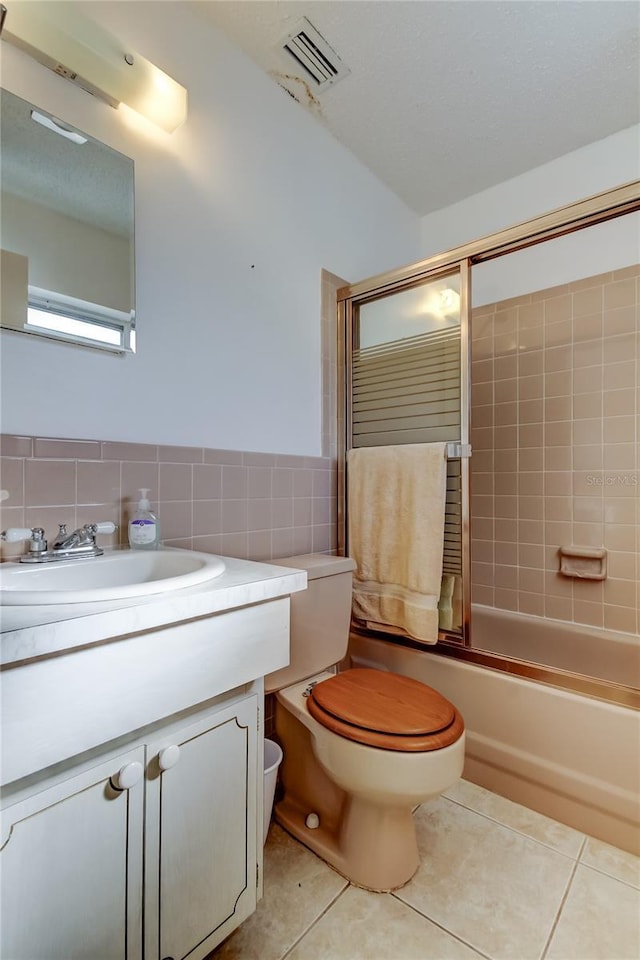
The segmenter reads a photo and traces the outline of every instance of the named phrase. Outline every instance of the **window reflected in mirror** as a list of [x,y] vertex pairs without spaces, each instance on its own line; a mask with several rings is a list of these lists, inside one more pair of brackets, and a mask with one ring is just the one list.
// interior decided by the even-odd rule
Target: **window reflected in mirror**
[[133,161],[102,143],[30,103],[2,89],[0,104],[2,156],[1,230],[2,240],[2,306],[0,326],[11,330],[120,353],[135,352],[134,193]]

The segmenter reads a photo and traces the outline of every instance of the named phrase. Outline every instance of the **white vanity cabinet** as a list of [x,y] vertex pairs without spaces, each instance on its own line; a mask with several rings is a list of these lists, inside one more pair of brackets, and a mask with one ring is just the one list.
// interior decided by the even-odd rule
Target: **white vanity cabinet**
[[[23,797],[3,810],[0,867],[2,906],[0,956],[13,960],[127,960],[141,956],[142,938],[143,814],[145,748],[137,747],[101,764]],[[135,781],[129,789],[114,791],[110,781],[123,769]]]
[[210,584],[94,614],[33,624],[28,617],[24,628],[3,631],[0,652],[2,831],[0,839],[1,957],[14,960],[202,960],[252,912],[261,893],[262,839],[263,743],[260,721],[264,676],[287,665],[289,654],[289,595],[307,585],[304,572],[225,557],[225,572]]
[[262,848],[258,841],[258,811],[262,794],[262,777],[258,778],[258,746],[263,747],[257,729],[258,697],[253,694],[226,708],[207,713],[190,724],[165,729],[148,746],[146,825],[145,924],[145,960],[198,960],[207,956],[219,942],[255,910]]
[[141,960],[144,904],[145,960],[201,960],[256,908],[261,855],[259,842],[261,787],[259,772],[258,692],[196,713],[186,721],[164,725],[130,749],[108,761],[38,787],[35,793],[7,806],[2,813],[3,844],[0,859],[2,898],[0,957],[17,960]]

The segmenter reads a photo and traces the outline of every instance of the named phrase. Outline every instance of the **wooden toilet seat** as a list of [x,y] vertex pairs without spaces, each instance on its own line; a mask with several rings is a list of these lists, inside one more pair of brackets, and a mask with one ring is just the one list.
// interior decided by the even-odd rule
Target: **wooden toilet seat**
[[464,721],[454,706],[434,689],[418,681],[393,673],[363,668],[353,668],[316,684],[307,700],[308,712],[322,725],[343,737],[370,746],[402,752],[425,752],[440,749],[454,743],[464,732]]

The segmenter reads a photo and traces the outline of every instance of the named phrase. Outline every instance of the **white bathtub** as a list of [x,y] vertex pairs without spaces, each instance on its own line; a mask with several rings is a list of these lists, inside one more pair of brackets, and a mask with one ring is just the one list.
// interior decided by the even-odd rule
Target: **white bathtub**
[[615,683],[640,688],[640,637],[633,635],[532,616],[475,604],[472,608],[471,633],[471,644],[473,648]]
[[467,742],[464,776],[482,786],[618,847],[640,855],[640,713],[626,707],[431,652],[406,648],[398,644],[351,634],[349,652],[353,665],[368,665],[410,676],[433,686],[456,705],[465,719]]

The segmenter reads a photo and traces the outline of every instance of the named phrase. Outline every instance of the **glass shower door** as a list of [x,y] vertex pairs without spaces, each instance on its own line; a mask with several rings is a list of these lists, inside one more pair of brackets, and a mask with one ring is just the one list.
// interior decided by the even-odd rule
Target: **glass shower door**
[[348,299],[343,307],[346,324],[346,448],[411,443],[447,442],[448,457],[443,572],[439,609],[440,632],[456,642],[466,641],[469,605],[468,589],[469,577],[468,475],[469,383],[468,331],[469,273],[466,260],[445,272],[432,272]]

